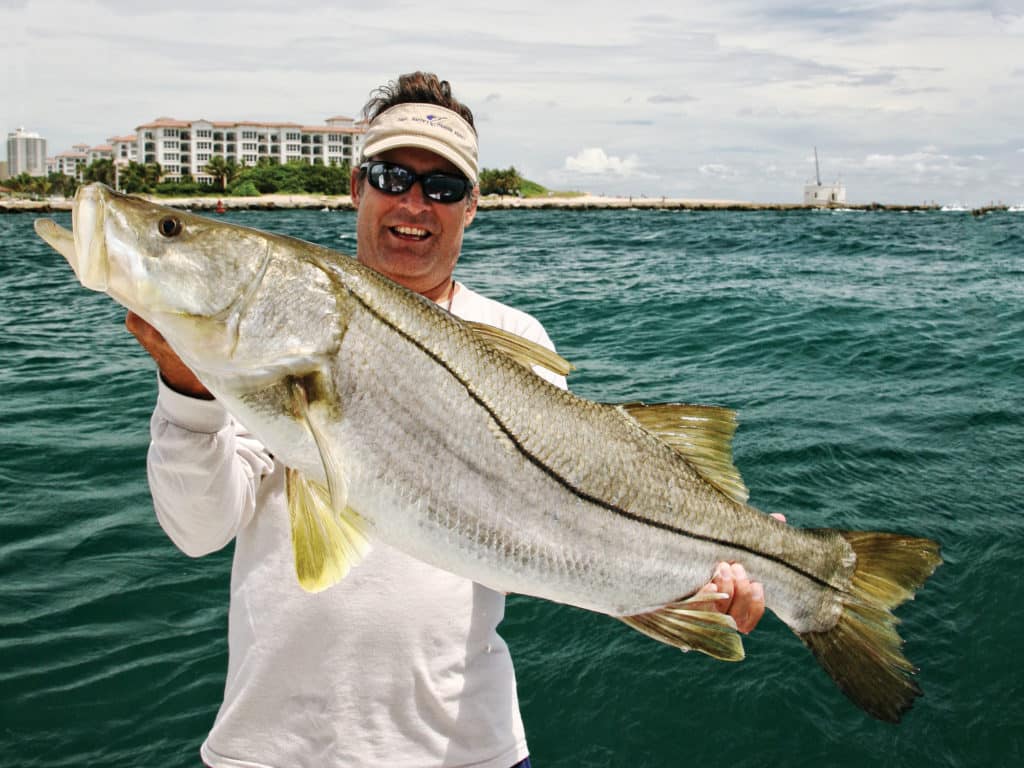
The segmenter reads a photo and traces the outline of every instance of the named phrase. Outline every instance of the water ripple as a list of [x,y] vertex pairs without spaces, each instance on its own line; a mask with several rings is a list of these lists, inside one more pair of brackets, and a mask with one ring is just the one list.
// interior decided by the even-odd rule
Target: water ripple
[[[1024,538],[1020,469],[1024,464],[1024,293],[1024,217],[825,212],[685,213],[520,210],[481,212],[467,233],[458,275],[467,285],[536,314],[577,369],[572,389],[594,399],[713,402],[739,410],[735,457],[758,507],[785,512],[795,525],[907,530],[941,540],[946,563],[914,603],[901,610],[908,654],[921,668],[926,695],[897,730],[871,722],[845,701],[790,632],[771,616],[747,640],[747,662],[728,666],[677,652],[631,632],[611,618],[513,596],[503,628],[516,660],[524,717],[536,762],[549,766],[674,765],[684,760],[695,765],[1005,765],[1019,762],[1021,707],[1014,655],[1024,624],[1012,607],[1024,600],[1024,587],[1012,578]],[[155,522],[144,479],[147,426],[155,395],[153,366],[123,329],[123,309],[77,286],[66,264],[31,233],[31,216],[0,216],[0,294],[6,311],[0,334],[0,623],[0,750],[25,766],[136,765],[193,766],[223,690],[229,550],[194,562],[175,551]],[[346,212],[237,212],[224,218],[353,252],[355,215]]]

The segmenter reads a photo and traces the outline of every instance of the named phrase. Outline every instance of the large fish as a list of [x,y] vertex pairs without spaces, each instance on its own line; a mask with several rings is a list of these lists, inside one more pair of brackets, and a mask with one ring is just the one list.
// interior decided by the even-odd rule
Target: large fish
[[462,321],[348,257],[305,242],[203,218],[89,185],[79,190],[73,208],[73,233],[48,220],[37,221],[36,232],[67,258],[84,287],[104,292],[155,326],[210,391],[285,464],[298,578],[306,589],[319,590],[341,579],[375,538],[431,564],[503,591],[527,594],[607,614],[662,642],[732,661],[744,656],[732,618],[706,609],[707,595],[692,599],[719,561],[737,561],[765,585],[766,605],[800,637],[847,696],[874,717],[896,723],[920,693],[911,663],[903,656],[892,609],[909,599],[941,562],[936,542],[902,535],[794,528],[753,509],[730,454],[735,414],[722,408],[690,405],[599,404],[556,388],[530,370],[531,363],[565,371],[567,363],[553,353],[494,329]]

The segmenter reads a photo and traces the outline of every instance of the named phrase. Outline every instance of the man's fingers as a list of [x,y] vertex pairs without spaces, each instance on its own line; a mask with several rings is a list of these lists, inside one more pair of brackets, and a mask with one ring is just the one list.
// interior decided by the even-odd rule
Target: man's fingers
[[155,361],[166,384],[178,392],[194,397],[211,399],[212,395],[185,364],[157,330],[136,314],[130,311],[126,314],[125,325],[146,351]]
[[739,630],[744,633],[749,633],[757,624],[763,616],[765,608],[763,586],[759,583],[750,581],[742,565],[735,565],[735,589],[730,613],[735,621]]
[[728,596],[708,604],[708,607],[731,616],[741,632],[748,633],[756,626],[765,612],[764,592],[762,583],[751,581],[742,565],[737,563],[731,564],[722,562],[717,566],[712,582],[704,586],[697,592],[718,592]]
[[[710,596],[720,593],[718,586],[712,581],[701,587],[697,592],[692,603],[688,607],[694,610],[700,610],[724,612],[720,609],[719,602],[710,598]],[[701,602],[698,598],[703,594],[709,595],[709,599],[705,602]]]
[[714,591],[727,595],[728,596],[715,601],[714,605],[714,609],[722,613],[730,613],[734,598],[735,588],[735,582],[733,570],[734,566],[724,562],[718,564],[711,583]]

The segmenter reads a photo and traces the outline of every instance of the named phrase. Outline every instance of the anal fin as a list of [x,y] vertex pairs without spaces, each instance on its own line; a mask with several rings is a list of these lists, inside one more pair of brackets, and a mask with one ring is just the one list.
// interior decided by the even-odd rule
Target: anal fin
[[708,603],[722,596],[714,593],[699,593],[691,597],[680,600],[646,613],[617,617],[627,625],[652,638],[685,651],[696,650],[723,661],[741,661],[745,656],[742,643],[735,623],[731,616],[719,612],[695,609],[689,606]]
[[343,467],[311,402],[310,391],[316,391],[315,379],[295,378],[289,386],[297,416],[306,426],[318,450],[326,479],[326,486],[310,480],[299,471],[289,468],[286,474],[286,488],[296,571],[301,587],[310,592],[322,591],[340,581],[369,549],[366,521],[347,505],[348,487]]
[[311,481],[297,470],[287,469],[286,474],[287,497],[296,572],[300,585],[308,592],[319,592],[335,584],[345,577],[352,565],[360,561],[370,547],[366,532],[365,521],[348,507],[338,513],[332,508],[329,491],[322,485]]

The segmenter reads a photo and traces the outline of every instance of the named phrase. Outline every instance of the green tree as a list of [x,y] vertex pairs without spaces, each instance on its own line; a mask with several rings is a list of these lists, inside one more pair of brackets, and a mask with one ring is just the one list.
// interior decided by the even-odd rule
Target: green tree
[[510,195],[519,195],[523,181],[517,170],[511,166],[507,169],[483,169],[480,174],[480,194],[485,195],[491,194]]
[[33,182],[33,177],[26,172],[22,172],[18,176],[12,177],[6,180],[6,186],[13,190],[27,193],[31,192],[31,186]]
[[238,183],[231,188],[231,194],[237,196],[257,196],[261,193],[259,191],[252,181],[246,180]]
[[115,187],[116,171],[112,159],[102,158],[95,161],[87,166],[84,170],[83,178],[85,182],[99,182],[111,187]]
[[224,156],[215,155],[208,161],[203,170],[208,174],[214,177],[218,182],[222,192],[226,192],[229,185],[233,183],[238,177],[242,169],[235,160],[225,160]]
[[56,172],[52,172],[46,177],[49,182],[52,194],[60,194],[66,198],[73,197],[79,185],[77,179]]
[[132,160],[126,167],[121,170],[118,176],[119,186],[122,191],[128,193],[138,193],[146,190],[146,183],[145,166]]
[[160,181],[163,173],[161,166],[155,162],[148,162],[143,167],[143,171],[147,190],[152,191]]

